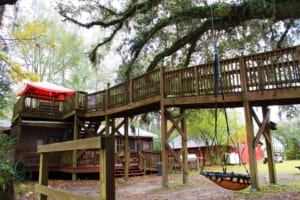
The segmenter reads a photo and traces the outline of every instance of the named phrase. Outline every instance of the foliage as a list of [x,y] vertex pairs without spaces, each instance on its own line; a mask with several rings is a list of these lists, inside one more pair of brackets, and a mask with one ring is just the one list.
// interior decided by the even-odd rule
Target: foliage
[[84,49],[82,46],[82,39],[74,32],[67,31],[61,24],[51,20],[40,17],[38,19],[31,21],[19,21],[20,24],[13,33],[14,38],[18,41],[16,44],[17,49],[16,50],[24,62],[24,65],[27,72],[33,73],[38,75],[40,81],[48,81],[71,87],[75,89],[86,89],[87,85],[82,85],[86,83],[91,72],[85,69],[89,66],[88,60],[85,57]]
[[120,67],[120,75],[126,80],[137,73],[136,67],[142,68],[139,73],[161,66],[180,68],[211,61],[213,57],[212,25],[210,9],[213,9],[215,34],[220,50],[221,58],[231,57],[239,54],[240,47],[245,47],[245,53],[249,53],[277,48],[292,44],[299,39],[299,9],[300,5],[298,0],[292,0],[288,2],[277,0],[225,1],[215,1],[211,6],[205,1],[189,0],[179,1],[175,0],[167,1],[157,0],[133,1],[125,0],[118,2],[103,3],[99,1],[76,1],[61,1],[58,6],[60,14],[68,21],[86,28],[99,27],[106,33],[94,46],[90,53],[90,59],[97,64],[98,47],[111,46],[116,41],[120,41],[118,50],[123,59],[123,63]]
[[[209,145],[217,136],[219,144],[224,144],[228,142],[233,143],[238,142],[238,137],[240,141],[242,139],[245,131],[244,127],[241,122],[237,120],[236,113],[235,111],[229,112],[226,110],[228,117],[228,124],[229,134],[227,131],[227,126],[226,124],[224,110],[219,110],[216,118],[214,109],[205,109],[199,110],[189,110],[187,116],[188,114],[187,124],[188,132],[193,139],[200,141],[205,141],[205,143]],[[217,129],[215,132],[215,121],[217,124]]]
[[285,152],[287,159],[299,159],[300,157],[300,133],[299,135],[300,129],[300,113],[298,110],[296,116],[292,119],[288,119],[288,121],[284,122],[283,120],[282,123],[277,126],[277,130],[274,133],[274,137],[275,137],[284,144],[285,144]]
[[[203,142],[208,148],[207,155],[209,159],[214,160],[215,163],[220,161],[221,156],[223,151],[226,151],[227,145],[231,144],[236,145],[239,141],[243,140],[245,130],[243,125],[241,125],[242,123],[237,120],[235,111],[229,113],[227,109],[226,111],[228,118],[228,130],[225,118],[225,110],[220,110],[216,114],[214,109],[192,110],[187,111],[187,131],[189,134],[189,138],[195,141]],[[218,149],[214,149],[213,146],[219,146]],[[212,152],[217,151],[218,152]],[[217,154],[217,156],[214,155]]]
[[8,151],[14,148],[14,142],[11,140],[10,140],[8,135],[4,134],[0,134],[0,173],[0,185],[4,184],[9,183],[12,181],[11,172],[10,165],[9,167],[9,162]]
[[0,86],[1,84],[0,91],[0,118],[5,116],[5,110],[6,106],[8,103],[8,99],[7,97],[11,89],[10,88],[10,84],[9,74],[6,69],[5,66],[4,62],[0,60]]

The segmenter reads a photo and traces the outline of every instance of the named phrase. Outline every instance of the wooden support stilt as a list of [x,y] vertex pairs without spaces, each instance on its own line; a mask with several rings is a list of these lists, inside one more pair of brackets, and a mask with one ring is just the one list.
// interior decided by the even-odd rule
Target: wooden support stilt
[[169,183],[168,182],[168,153],[167,144],[168,146],[167,139],[167,122],[166,113],[167,111],[165,107],[163,106],[161,106],[161,128],[162,146],[162,182],[162,186],[164,187],[168,187]]
[[182,156],[182,160],[184,167],[185,165],[186,170],[183,171],[183,184],[188,184],[189,182],[188,162],[188,157],[187,138],[186,121],[186,116],[185,111],[184,109],[180,109],[181,116],[181,127],[182,133],[181,131],[182,145],[182,150],[183,148]]
[[[276,171],[274,160],[274,156],[271,133],[270,130],[269,126],[265,126],[264,133],[266,140],[266,147],[268,159],[269,178],[270,184],[277,184]],[[265,118],[267,114],[269,111],[268,107],[264,106],[262,107],[263,117]]]
[[114,134],[110,134],[109,130],[111,125],[110,120],[108,116],[106,116],[106,134],[101,141],[100,158],[100,183],[101,199],[104,200],[114,200],[115,198],[115,183],[114,170],[115,166],[114,151]]
[[248,102],[244,102],[244,110],[246,127],[247,139],[248,148],[249,158],[249,162],[251,181],[251,190],[253,191],[257,191],[259,190],[258,173],[257,164],[256,151],[256,147],[253,146],[254,138],[255,140],[254,134],[252,116],[251,111],[251,107]]
[[[78,138],[78,122],[79,120],[77,116],[76,115],[75,113],[74,120],[73,136],[73,140],[77,140]],[[77,161],[78,155],[77,157],[78,151],[79,150],[73,150],[72,165],[73,168],[77,168]],[[77,175],[76,173],[72,173],[72,179],[73,181],[77,179]]]
[[[182,146],[181,150],[177,153],[172,149],[168,143],[164,143],[164,147],[166,148],[167,154],[167,155],[170,154],[174,157],[174,161],[180,166],[183,171],[183,184],[187,184],[189,180],[188,179],[188,173],[189,175],[188,166],[188,160],[187,156],[188,152],[187,147],[187,143],[186,124],[186,120],[185,111],[181,109],[180,113],[181,113],[179,117],[175,119],[169,112],[170,111],[166,110],[164,112],[165,116],[164,120],[165,120],[166,125],[169,120],[172,124],[172,125],[169,130],[166,128],[165,142],[166,140],[167,142],[169,138],[175,130],[181,135],[182,141]],[[182,159],[180,159],[180,156],[182,156]]]
[[[268,126],[270,119],[270,111],[268,110],[266,110],[264,114],[263,122],[261,123],[259,123],[259,129],[253,142],[253,148],[256,148],[257,145],[260,140],[261,136],[261,135],[265,134],[264,131],[268,129],[269,129]],[[257,117],[253,117],[257,119],[259,118],[256,116],[254,112],[252,112],[253,116],[255,116]]]
[[[258,173],[256,155],[256,150],[254,146],[253,148],[253,143],[255,138],[254,135],[253,123],[252,118],[251,106],[248,100],[247,101],[248,87],[248,80],[245,78],[243,78],[242,81],[243,101],[245,119],[246,129],[249,158],[249,164],[251,180],[251,190],[254,191],[259,191]],[[243,56],[240,57],[240,62],[241,76],[243,77],[247,77],[247,71],[245,61]]]
[[164,187],[168,187],[169,183],[168,182],[168,159],[167,140],[167,119],[166,115],[167,109],[164,105],[164,68],[160,68],[160,101],[161,121],[161,140],[162,164],[162,186]]
[[130,157],[129,152],[129,136],[128,138],[129,132],[129,126],[128,117],[126,116],[124,120],[124,130],[125,128],[124,133],[125,133],[124,138],[124,150],[125,166],[125,174],[124,178],[126,182],[128,181],[129,177],[129,155]]

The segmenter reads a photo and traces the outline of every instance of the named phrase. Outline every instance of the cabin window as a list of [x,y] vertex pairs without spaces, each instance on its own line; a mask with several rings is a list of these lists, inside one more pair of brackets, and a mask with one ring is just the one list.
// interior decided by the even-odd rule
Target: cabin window
[[122,148],[123,150],[123,139],[121,138],[117,138],[117,142],[116,147],[117,145],[117,151],[121,150]]
[[134,141],[133,139],[129,139],[129,149],[131,150],[135,150]]
[[142,143],[138,142],[136,143],[137,151],[144,150],[142,149],[143,147]]
[[37,147],[42,146],[40,145],[44,145],[44,140],[42,139],[37,139]]

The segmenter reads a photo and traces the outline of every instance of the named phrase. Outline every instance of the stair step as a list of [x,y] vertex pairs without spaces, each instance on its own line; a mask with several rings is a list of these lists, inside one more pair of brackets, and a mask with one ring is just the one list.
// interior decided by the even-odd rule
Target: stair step
[[[130,176],[142,176],[144,175],[144,171],[139,168],[138,164],[137,164],[134,163],[129,165],[128,174]],[[125,169],[123,165],[121,164],[115,164],[115,177],[123,177],[125,174]]]

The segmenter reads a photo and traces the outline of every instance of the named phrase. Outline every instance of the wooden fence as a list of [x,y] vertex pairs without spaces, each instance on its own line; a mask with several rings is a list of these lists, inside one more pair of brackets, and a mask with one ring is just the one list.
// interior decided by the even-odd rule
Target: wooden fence
[[[38,153],[40,153],[40,162],[39,179],[39,183],[35,187],[37,193],[39,193],[39,200],[46,200],[48,196],[53,197],[57,199],[68,200],[80,199],[81,200],[91,200],[100,199],[104,200],[108,199],[111,200],[115,199],[114,169],[114,162],[110,162],[109,159],[106,159],[113,150],[109,149],[109,148],[114,146],[110,143],[114,142],[113,137],[108,136],[104,137],[95,137],[86,139],[70,141],[66,142],[43,145],[38,147]],[[100,160],[100,164],[101,170],[99,168],[100,174],[100,197],[91,197],[73,193],[49,187],[48,186],[48,172],[49,166],[48,153],[55,152],[83,150],[84,149],[86,150],[91,149],[99,149]]]

